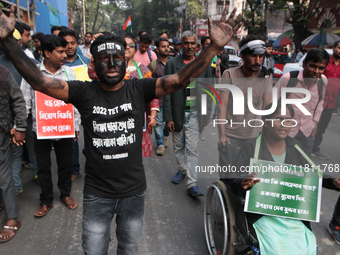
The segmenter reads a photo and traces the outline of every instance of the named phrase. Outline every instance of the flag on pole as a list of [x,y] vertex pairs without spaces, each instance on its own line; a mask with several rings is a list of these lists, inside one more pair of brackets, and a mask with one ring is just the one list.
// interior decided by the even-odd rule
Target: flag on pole
[[128,32],[128,31],[132,29],[131,20],[131,16],[129,16],[124,25],[122,29]]

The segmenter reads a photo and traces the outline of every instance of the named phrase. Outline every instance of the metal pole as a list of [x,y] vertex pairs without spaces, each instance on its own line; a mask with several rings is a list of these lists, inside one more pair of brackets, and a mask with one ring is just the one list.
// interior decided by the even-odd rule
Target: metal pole
[[26,0],[27,4],[27,10],[28,22],[29,27],[30,25],[30,11],[29,0]]
[[31,0],[32,10],[32,16],[33,28],[33,32],[36,33],[36,17],[35,13],[36,7],[34,0]]
[[20,21],[21,20],[20,15],[20,5],[19,0],[16,0],[17,10],[17,20]]
[[84,36],[86,32],[85,17],[85,0],[83,0],[83,27],[84,31],[83,34]]

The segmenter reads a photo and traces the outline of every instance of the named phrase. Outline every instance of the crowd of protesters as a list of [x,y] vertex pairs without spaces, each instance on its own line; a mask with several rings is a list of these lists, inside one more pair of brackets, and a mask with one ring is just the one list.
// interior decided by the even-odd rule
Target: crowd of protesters
[[[272,46],[259,36],[250,34],[239,43],[243,65],[229,69],[229,56],[222,50],[240,26],[238,16],[236,21],[221,19],[221,23],[228,24],[210,30],[209,37],[201,38],[202,51],[198,46],[198,37],[193,31],[184,31],[181,37],[170,38],[166,32],[161,32],[155,41],[146,31],[140,31],[137,38],[130,32],[122,38],[108,32],[93,34],[86,31],[82,45],[74,30],[61,26],[51,27],[51,34],[45,35],[39,32],[30,37],[31,28],[24,23],[16,22],[15,26],[2,32],[0,37],[3,53],[0,59],[1,90],[8,97],[1,100],[0,135],[1,150],[0,187],[0,211],[4,210],[8,220],[0,234],[0,243],[13,239],[21,224],[18,220],[19,208],[17,196],[24,192],[20,176],[22,165],[31,169],[33,181],[41,186],[40,207],[34,212],[34,217],[44,217],[54,207],[50,152],[55,150],[58,167],[58,186],[61,201],[70,210],[76,209],[78,204],[71,196],[72,183],[80,179],[79,151],[83,151],[86,158],[83,205],[84,209],[83,220],[82,246],[86,254],[107,254],[110,237],[110,225],[114,214],[116,214],[118,247],[117,254],[136,254],[143,227],[146,184],[142,157],[151,157],[153,149],[150,136],[154,128],[157,146],[156,155],[163,156],[168,146],[171,132],[178,170],[170,181],[176,185],[186,179],[187,194],[192,197],[204,196],[197,183],[198,145],[204,126],[209,124],[213,101],[208,97],[207,114],[202,117],[200,105],[201,94],[207,93],[196,82],[191,82],[189,78],[204,78],[214,83],[222,81],[237,86],[243,91],[253,87],[253,107],[267,109],[272,102],[272,77],[274,66],[271,56]],[[273,150],[270,143],[262,146],[276,157],[281,157],[297,141],[307,156],[316,156],[327,159],[320,151],[321,142],[335,107],[340,85],[334,78],[339,78],[340,41],[334,44],[333,57],[321,49],[310,50],[304,61],[304,68],[301,72],[285,74],[274,87],[280,89],[288,86],[308,89],[312,95],[311,100],[304,105],[312,115],[303,115],[298,107],[289,108],[288,118],[294,118],[297,124],[294,128],[271,132],[267,126],[263,142],[270,138],[281,148]],[[73,104],[74,134],[72,138],[39,138],[37,133],[36,90],[50,96]],[[220,151],[228,147],[230,152],[225,160],[229,164],[249,164],[246,159],[237,156],[240,147],[246,148],[254,144],[255,129],[251,127],[240,128],[227,122],[218,126],[219,139],[218,144]],[[258,116],[246,108],[245,115],[239,116],[233,114],[233,100],[228,89],[220,89],[219,93],[222,103],[214,112],[214,118],[238,121],[254,119]],[[336,242],[340,245],[340,198],[335,207],[333,218],[328,227]],[[257,182],[251,178],[230,180],[236,189],[247,190]],[[338,179],[328,178],[326,188],[339,190]],[[78,141],[81,124],[84,130],[85,148],[79,148]],[[78,67],[86,69],[86,78],[82,79],[75,72]],[[287,98],[300,98],[296,93],[290,93]],[[272,115],[282,117],[281,108]],[[285,133],[278,140],[274,132]],[[29,49],[31,39],[34,43],[34,51]],[[311,233],[307,242],[315,241]],[[234,18],[235,9],[230,16]],[[297,80],[293,85],[292,78]],[[288,161],[282,158],[281,163]],[[299,50],[298,58],[302,57]]]

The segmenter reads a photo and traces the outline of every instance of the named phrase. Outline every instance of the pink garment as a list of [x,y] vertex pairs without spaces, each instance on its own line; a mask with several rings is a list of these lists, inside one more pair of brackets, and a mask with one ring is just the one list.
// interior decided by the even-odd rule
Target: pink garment
[[324,100],[323,108],[324,107],[325,109],[326,105],[328,109],[333,109],[336,105],[337,97],[340,87],[340,79],[339,81],[340,75],[340,65],[335,65],[334,61],[333,56],[330,56],[330,61],[325,70],[324,74],[327,78],[328,79],[328,83]]
[[[319,122],[320,117],[323,110],[323,106],[326,88],[327,86],[327,79],[323,74],[322,77],[324,82],[322,96],[323,99],[320,102],[316,110],[315,109],[319,100],[319,95],[318,91],[317,82],[311,86],[309,90],[311,94],[311,99],[307,102],[303,104],[303,105],[311,115],[306,115],[296,107],[295,103],[292,106],[294,110],[295,114],[293,119],[297,121],[297,126],[291,128],[289,135],[290,137],[294,138],[300,129],[306,137],[310,136],[315,126],[314,120]],[[281,97],[281,88],[286,87],[289,81],[290,77],[290,73],[286,73],[286,74],[282,76],[275,86],[278,90],[278,99],[282,98]],[[303,80],[303,70],[301,70],[297,76],[298,82],[295,88],[303,88],[308,90]],[[306,94],[300,93],[291,93],[288,98],[293,99],[304,98]]]
[[[138,48],[134,56],[134,60],[138,63],[142,63],[143,65],[148,66],[150,63],[150,59],[148,53],[148,52],[143,53],[145,54],[141,54],[140,50]],[[152,50],[148,50],[151,52],[152,60],[152,61],[157,60],[157,56]]]

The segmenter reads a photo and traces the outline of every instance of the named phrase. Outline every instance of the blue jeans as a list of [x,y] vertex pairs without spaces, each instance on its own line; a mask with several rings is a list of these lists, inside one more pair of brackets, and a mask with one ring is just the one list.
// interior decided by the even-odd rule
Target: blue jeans
[[80,170],[79,155],[79,149],[78,140],[76,141],[73,140],[72,157],[72,175],[79,175]]
[[340,195],[339,197],[336,204],[334,208],[333,216],[333,220],[335,220],[335,224],[339,226],[340,226]]
[[179,165],[178,172],[182,173],[187,175],[187,181],[186,188],[188,189],[194,186],[197,186],[197,173],[194,168],[198,165],[198,153],[199,131],[199,125],[197,116],[197,112],[186,112],[183,127],[181,131],[173,133],[173,142],[174,152],[178,165]]
[[146,190],[140,194],[135,196],[122,199],[118,199],[102,198],[84,193],[83,206],[83,221],[82,225],[83,229],[82,238],[82,245],[85,255],[107,255],[109,244],[111,240],[111,233],[110,226],[115,213],[117,226],[116,231],[116,235],[118,240],[117,255],[133,255],[137,254],[139,242],[141,237],[144,224],[144,210]]
[[21,178],[22,160],[21,155],[22,157],[22,145],[18,146],[14,144],[11,144],[12,158],[12,170],[14,183],[16,192],[18,192],[23,188],[22,185]]
[[154,128],[157,147],[165,147],[164,138],[169,136],[169,131],[164,127],[163,118],[163,106],[159,106],[159,111],[156,116],[156,119],[157,123],[155,127]]

